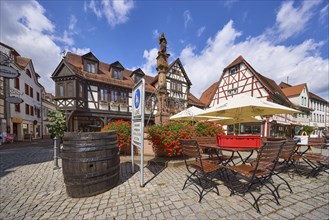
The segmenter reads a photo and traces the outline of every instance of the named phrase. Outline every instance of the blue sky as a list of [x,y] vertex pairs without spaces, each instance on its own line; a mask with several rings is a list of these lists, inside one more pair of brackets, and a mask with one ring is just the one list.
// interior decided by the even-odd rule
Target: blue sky
[[122,65],[129,69],[142,68],[146,74],[156,75],[155,67],[159,35],[164,32],[168,42],[168,50],[171,55],[170,61],[180,58],[192,83],[191,92],[199,97],[203,91],[220,78],[223,68],[241,54],[257,71],[265,76],[273,79],[278,83],[286,81],[293,85],[307,82],[309,90],[329,100],[328,31],[328,1],[238,1],[234,0],[222,1],[115,1],[108,0],[54,1],[45,0],[39,1],[13,1],[1,0],[0,40],[16,49],[22,56],[32,58],[36,70],[41,76],[40,81],[49,92],[54,92],[54,84],[50,76],[60,61],[63,49],[80,54],[92,51],[99,60],[109,63],[119,60]]

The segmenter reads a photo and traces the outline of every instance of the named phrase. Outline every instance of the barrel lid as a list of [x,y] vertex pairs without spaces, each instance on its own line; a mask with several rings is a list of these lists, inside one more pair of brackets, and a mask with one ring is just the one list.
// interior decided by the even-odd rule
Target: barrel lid
[[116,131],[112,130],[114,131],[100,132],[64,132],[64,135],[63,140],[97,140],[102,139],[113,138],[113,136],[116,136]]

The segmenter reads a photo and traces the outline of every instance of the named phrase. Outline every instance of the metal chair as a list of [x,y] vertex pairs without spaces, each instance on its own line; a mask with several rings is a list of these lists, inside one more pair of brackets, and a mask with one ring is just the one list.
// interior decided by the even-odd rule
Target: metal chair
[[307,178],[311,176],[314,177],[321,171],[328,173],[327,169],[329,169],[329,156],[327,156],[316,154],[308,154],[302,156],[303,161],[307,163],[311,169],[311,170],[307,176]]
[[[232,171],[234,175],[233,176],[237,183],[243,187],[240,189],[243,197],[247,192],[251,195],[254,200],[253,206],[260,214],[260,209],[258,203],[261,197],[269,193],[261,193],[261,190],[264,187],[269,190],[270,193],[274,198],[277,204],[280,205],[278,198],[278,194],[277,189],[274,185],[272,181],[272,176],[276,167],[280,153],[285,141],[265,141],[262,145],[257,156],[257,158],[253,165],[246,164],[242,164],[234,166],[226,166],[227,169]],[[233,178],[229,178],[229,183],[231,190],[231,195],[239,191],[233,187]],[[257,189],[261,194],[257,198],[253,192]],[[241,181],[237,178],[238,175],[243,178],[246,182],[246,184]]]
[[[216,175],[220,170],[224,168],[224,166],[213,163],[213,161],[205,159],[202,159],[201,152],[200,154],[200,149],[196,140],[180,140],[182,148],[182,152],[185,157],[185,164],[187,169],[189,173],[182,189],[183,190],[189,186],[192,185],[196,187],[197,192],[199,196],[199,203],[202,199],[207,193],[212,191],[219,195],[218,188],[216,184],[213,180]],[[188,158],[195,158],[195,161],[191,163],[188,160]]]
[[274,175],[281,179],[284,183],[281,183],[277,185],[276,190],[278,193],[278,197],[280,198],[279,192],[279,188],[282,184],[286,184],[286,185],[291,193],[293,192],[291,187],[289,183],[280,175],[279,174],[286,171],[292,166],[296,169],[296,165],[295,164],[300,158],[300,156],[295,153],[298,140],[287,140],[284,144],[280,153],[278,163],[274,170],[273,175]]

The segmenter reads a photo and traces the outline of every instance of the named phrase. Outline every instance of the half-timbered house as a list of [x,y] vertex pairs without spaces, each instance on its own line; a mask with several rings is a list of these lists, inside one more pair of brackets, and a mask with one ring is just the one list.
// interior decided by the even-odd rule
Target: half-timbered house
[[[213,83],[209,88],[204,91],[199,99],[209,107],[219,104],[222,100],[226,100],[237,94],[243,94],[273,102],[290,107],[293,107],[293,105],[273,80],[266,77],[257,72],[242,56],[239,56],[223,70],[222,74],[218,82]],[[276,115],[275,117],[263,119],[258,122],[248,123],[242,124],[239,130],[240,133],[262,134],[263,136],[276,135],[284,136],[285,135],[293,135],[291,131],[291,124],[294,120],[295,116],[287,117],[287,115]],[[228,126],[228,132],[233,132],[233,126]]]
[[[185,109],[190,106],[195,106],[203,108],[206,106],[192,94],[190,93],[190,89],[192,84],[179,58],[178,58],[168,66],[168,70],[166,75],[167,87],[167,103],[168,109],[170,114],[175,114]],[[156,76],[151,84],[156,88],[157,88],[158,77]]]
[[[96,131],[112,120],[120,119],[131,120],[132,100],[131,95],[133,86],[142,78],[144,78],[146,87],[145,104],[145,124],[153,123],[156,112],[157,76],[153,77],[146,74],[139,68],[135,70],[127,70],[119,61],[109,64],[99,61],[94,54],[90,52],[82,56],[77,55],[69,52],[62,60],[52,75],[52,78],[55,82],[55,100],[59,109],[65,110],[67,118],[67,126],[69,131]],[[177,59],[169,66],[167,74],[167,84],[168,104],[169,108],[174,107],[174,113],[187,107],[189,102],[189,90],[191,84],[183,67],[179,59]],[[196,100],[190,102],[196,105],[203,105],[200,101],[194,97]]]

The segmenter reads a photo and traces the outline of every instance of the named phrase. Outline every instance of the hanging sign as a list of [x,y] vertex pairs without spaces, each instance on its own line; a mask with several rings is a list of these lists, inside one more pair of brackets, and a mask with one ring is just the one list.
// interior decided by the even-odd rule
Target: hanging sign
[[0,75],[1,77],[10,78],[15,78],[19,76],[19,74],[18,70],[15,69],[9,66],[1,65],[0,66]]
[[15,96],[8,96],[10,97],[6,97],[6,101],[9,103],[14,104],[19,104],[23,102],[23,99],[20,98]]

